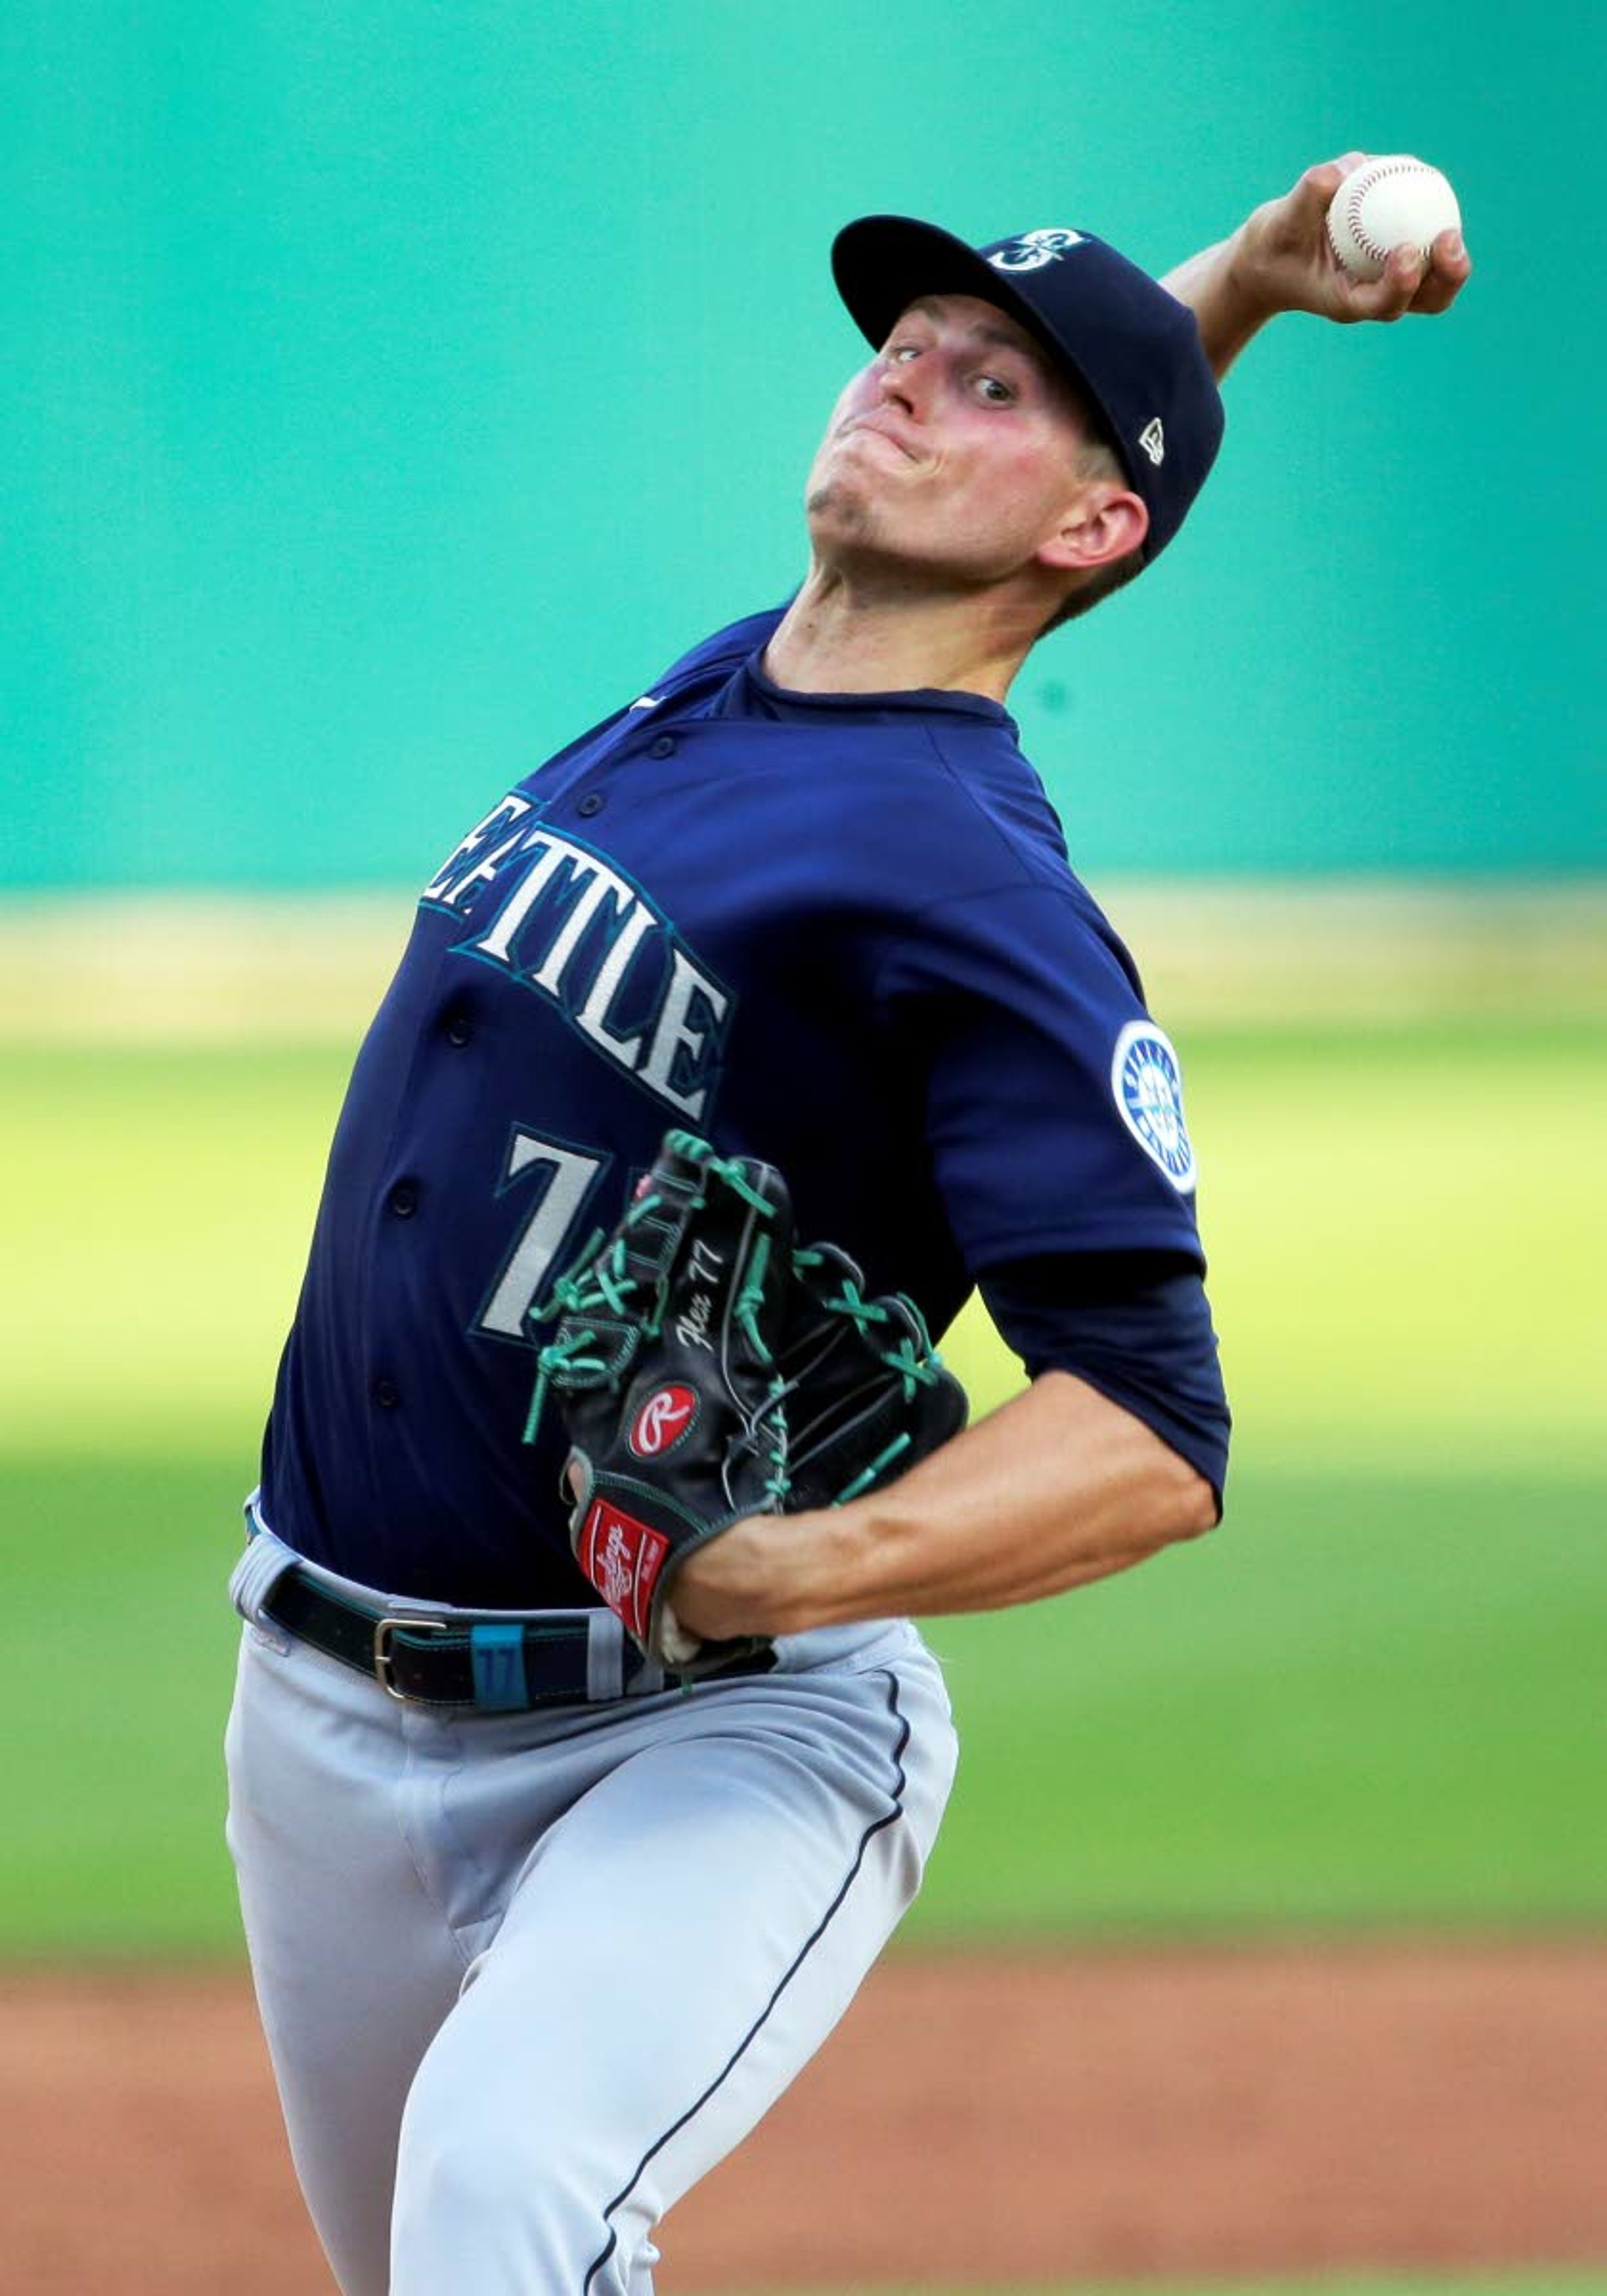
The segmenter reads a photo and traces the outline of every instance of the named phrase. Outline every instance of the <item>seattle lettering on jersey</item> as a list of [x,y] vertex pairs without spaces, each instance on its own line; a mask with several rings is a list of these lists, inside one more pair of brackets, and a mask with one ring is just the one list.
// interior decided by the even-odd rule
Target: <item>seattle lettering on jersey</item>
[[456,944],[456,952],[498,966],[525,988],[545,997],[599,1050],[667,1103],[691,1118],[701,1116],[717,1063],[732,1000],[642,891],[587,847],[541,824],[534,800],[513,791],[464,837],[421,897],[423,905],[475,919],[476,933]]

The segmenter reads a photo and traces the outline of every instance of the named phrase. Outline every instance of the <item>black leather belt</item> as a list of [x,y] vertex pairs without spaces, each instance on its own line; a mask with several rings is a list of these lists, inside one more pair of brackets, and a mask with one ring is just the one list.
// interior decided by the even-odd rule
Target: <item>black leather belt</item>
[[[591,1628],[588,1613],[517,1620],[450,1620],[376,1610],[333,1593],[298,1566],[291,1566],[275,1581],[262,1606],[264,1615],[286,1632],[374,1681],[398,1701],[492,1712],[521,1711],[594,1700]],[[623,1667],[616,1696],[627,1693],[652,1665],[627,1637],[623,1637]],[[775,1661],[769,1649],[734,1661],[709,1680],[768,1672]],[[670,1686],[653,1665],[654,1687]]]

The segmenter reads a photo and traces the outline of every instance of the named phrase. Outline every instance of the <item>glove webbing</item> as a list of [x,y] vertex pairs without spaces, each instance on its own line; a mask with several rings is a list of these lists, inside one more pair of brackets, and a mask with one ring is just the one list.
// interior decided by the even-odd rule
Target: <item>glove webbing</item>
[[[894,1348],[876,1350],[886,1365],[900,1375],[906,1401],[913,1400],[918,1387],[935,1385],[942,1360],[932,1347],[923,1316],[908,1295],[900,1295],[908,1315],[919,1331],[921,1345],[919,1352],[906,1330]],[[819,1305],[827,1312],[845,1316],[867,1334],[873,1326],[884,1325],[895,1320],[890,1310],[875,1300],[866,1300],[854,1278],[844,1276],[836,1295],[816,1295]],[[814,1250],[800,1248],[792,1253],[795,1269],[821,1266],[824,1255]]]
[[[942,1360],[931,1345],[926,1322],[913,1300],[898,1294],[920,1336],[919,1351],[907,1329],[901,1332],[896,1347],[873,1349],[886,1366],[899,1376],[905,1402],[912,1402],[919,1387],[936,1385]],[[821,1310],[850,1319],[868,1340],[873,1328],[896,1321],[889,1308],[874,1300],[866,1299],[855,1277],[843,1274],[837,1292],[814,1295]],[[907,1430],[899,1433],[829,1502],[840,1507],[875,1482],[887,1467],[912,1446],[913,1437]],[[795,1272],[821,1267],[827,1256],[816,1249],[798,1248],[791,1255]]]

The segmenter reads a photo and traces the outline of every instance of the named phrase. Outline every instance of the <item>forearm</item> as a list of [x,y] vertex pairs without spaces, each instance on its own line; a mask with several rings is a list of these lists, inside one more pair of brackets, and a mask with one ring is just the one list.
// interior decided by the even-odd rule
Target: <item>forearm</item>
[[1242,229],[1198,252],[1164,275],[1160,283],[1194,312],[1205,353],[1219,381],[1236,357],[1274,312],[1275,308],[1258,289],[1256,280],[1244,261]]
[[683,1570],[671,1598],[679,1621],[710,1638],[740,1633],[775,1634],[913,1612],[931,1615],[1003,1607],[1047,1596],[1120,1571],[1215,1521],[1215,1496],[1202,1477],[1138,1420],[1068,1374],[1052,1372],[881,1492],[827,1513],[751,1519],[699,1552]]

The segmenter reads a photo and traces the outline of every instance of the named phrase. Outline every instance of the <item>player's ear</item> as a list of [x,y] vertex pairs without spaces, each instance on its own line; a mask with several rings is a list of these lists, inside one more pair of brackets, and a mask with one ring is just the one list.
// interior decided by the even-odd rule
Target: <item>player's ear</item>
[[1150,525],[1147,506],[1136,494],[1111,484],[1095,483],[1080,491],[1054,530],[1036,553],[1038,562],[1058,570],[1098,570],[1141,547]]

